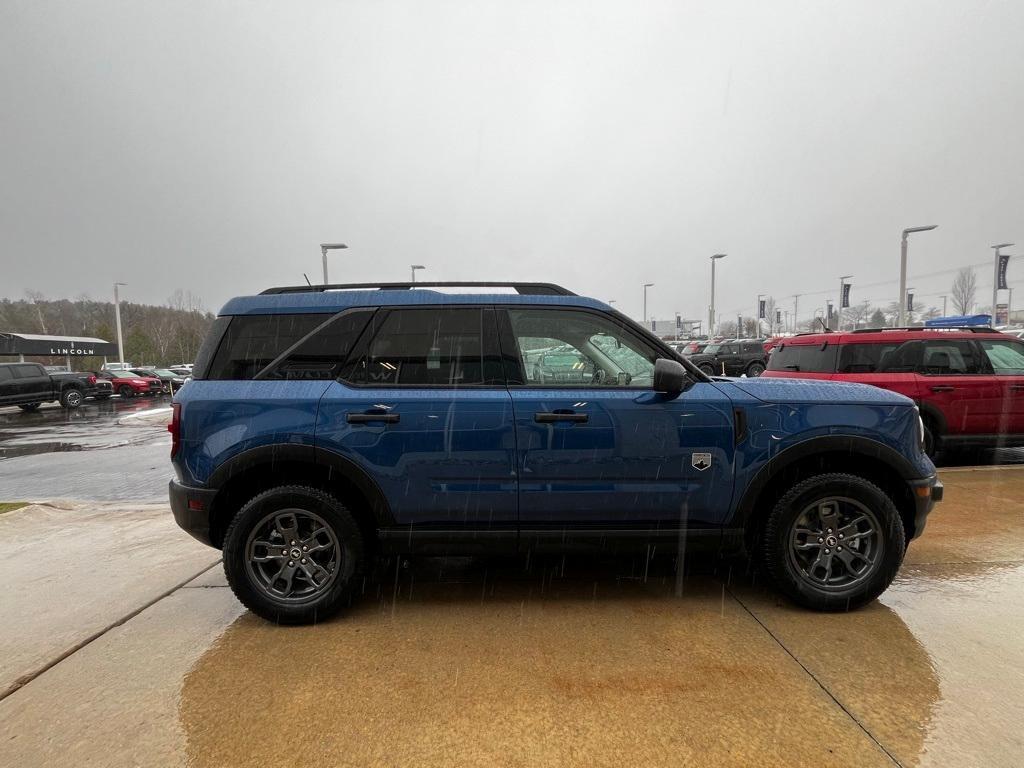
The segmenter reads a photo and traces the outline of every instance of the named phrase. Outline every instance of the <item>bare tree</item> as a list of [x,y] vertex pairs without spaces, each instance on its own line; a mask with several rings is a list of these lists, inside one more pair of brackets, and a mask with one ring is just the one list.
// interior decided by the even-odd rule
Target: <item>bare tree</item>
[[39,332],[42,334],[48,334],[47,326],[42,311],[41,303],[45,299],[41,292],[33,290],[26,290],[26,296],[29,301],[35,308],[39,325]]
[[951,291],[952,304],[960,315],[965,315],[969,313],[975,301],[976,295],[976,277],[973,268],[963,268],[958,273],[953,283]]
[[872,309],[870,301],[865,300],[856,305],[847,308],[843,310],[843,325],[854,328],[859,328],[861,323],[865,322],[867,318],[871,315]]

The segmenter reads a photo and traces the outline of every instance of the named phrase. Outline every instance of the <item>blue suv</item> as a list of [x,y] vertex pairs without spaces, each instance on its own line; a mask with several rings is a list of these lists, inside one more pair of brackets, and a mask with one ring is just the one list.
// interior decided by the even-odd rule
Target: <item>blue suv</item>
[[[698,546],[751,554],[786,596],[810,609],[845,610],[872,600],[891,584],[910,540],[919,535],[942,488],[922,447],[922,422],[910,398],[864,385],[801,380],[709,377],[640,326],[602,302],[544,283],[396,283],[277,288],[226,303],[195,361],[193,380],[176,394],[173,406],[171,504],[177,523],[194,537],[221,550],[227,578],[237,597],[253,612],[278,623],[301,623],[324,619],[348,601],[375,556],[398,553],[461,554],[637,546],[676,553]],[[554,355],[573,362],[562,376],[547,375],[535,361]]]

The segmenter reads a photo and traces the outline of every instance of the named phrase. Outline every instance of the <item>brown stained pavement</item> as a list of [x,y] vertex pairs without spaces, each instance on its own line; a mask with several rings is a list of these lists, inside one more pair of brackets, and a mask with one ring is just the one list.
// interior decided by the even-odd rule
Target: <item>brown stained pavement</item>
[[[541,560],[526,570],[522,561],[426,559],[386,571],[367,583],[365,594],[347,613],[321,626],[280,628],[254,618],[238,605],[215,568],[95,639],[0,702],[0,765],[416,765],[540,765],[1017,766],[1024,750],[1024,627],[1024,469],[943,471],[948,500],[934,514],[923,539],[913,543],[897,581],[879,601],[851,614],[817,615],[788,606],[746,573],[745,565],[691,561],[679,595],[671,562],[654,562],[644,576],[643,558]],[[40,585],[15,573],[19,605],[30,611],[28,595]],[[15,631],[5,618],[0,631],[6,643]],[[187,551],[184,534],[169,537]]]

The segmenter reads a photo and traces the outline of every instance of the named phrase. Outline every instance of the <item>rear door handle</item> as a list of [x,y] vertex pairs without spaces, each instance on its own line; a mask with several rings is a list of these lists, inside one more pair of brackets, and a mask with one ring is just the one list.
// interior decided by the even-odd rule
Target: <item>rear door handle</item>
[[945,392],[950,392],[955,391],[955,387],[950,385],[936,385],[930,387],[931,391],[936,393]]
[[1024,391],[1024,385],[1010,385],[1009,389],[1012,391]]
[[356,424],[376,422],[387,423],[398,423],[400,420],[400,415],[395,413],[371,412],[363,413],[348,413],[346,419],[348,423]]
[[589,415],[585,413],[567,412],[538,412],[534,414],[534,421],[538,423],[550,423],[564,421],[564,422],[581,423],[589,422]]

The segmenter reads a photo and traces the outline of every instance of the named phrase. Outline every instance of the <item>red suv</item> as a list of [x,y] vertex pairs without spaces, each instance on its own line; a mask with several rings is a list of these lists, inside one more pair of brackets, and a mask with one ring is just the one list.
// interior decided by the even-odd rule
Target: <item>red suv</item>
[[921,411],[928,453],[934,456],[942,447],[989,446],[1024,446],[1024,342],[989,328],[936,329],[902,328],[799,335],[782,341],[772,352],[765,376],[809,378],[861,382],[894,391],[914,399]]

